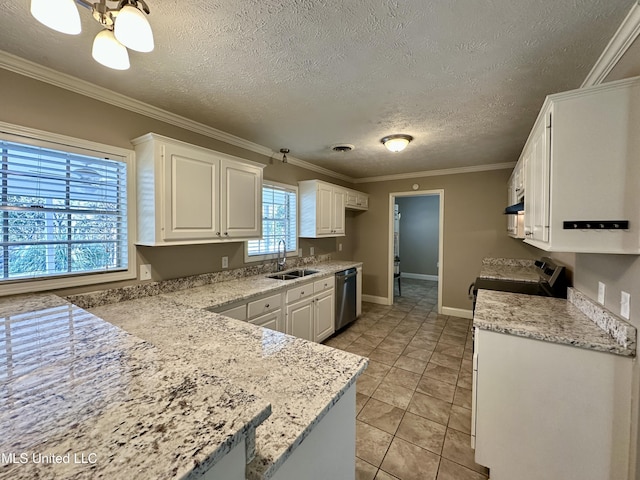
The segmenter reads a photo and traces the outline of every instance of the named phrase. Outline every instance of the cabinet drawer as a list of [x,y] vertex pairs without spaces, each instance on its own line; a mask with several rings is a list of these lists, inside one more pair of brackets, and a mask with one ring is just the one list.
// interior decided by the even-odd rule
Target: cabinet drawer
[[333,288],[335,283],[335,277],[331,276],[323,279],[318,280],[314,282],[314,293],[318,294],[317,293]]
[[281,306],[281,294],[277,294],[268,297],[253,301],[248,304],[248,318],[252,319],[257,316],[261,315],[280,308]]
[[287,292],[287,297],[286,302],[289,303],[305,298],[312,296],[314,292],[314,287],[313,283],[308,283],[303,285],[289,289]]

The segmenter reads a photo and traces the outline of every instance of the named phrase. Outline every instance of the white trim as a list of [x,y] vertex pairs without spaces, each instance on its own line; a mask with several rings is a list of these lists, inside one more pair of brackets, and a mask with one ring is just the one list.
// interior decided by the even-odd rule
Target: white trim
[[413,273],[401,272],[401,278],[414,279],[423,280],[438,281],[438,276],[436,275],[423,274]]
[[425,171],[379,176],[356,178],[352,180],[354,184],[395,180],[413,179],[421,177],[440,176],[445,175],[469,173],[506,169],[513,169],[517,162],[508,162],[504,163],[482,165],[435,170]]
[[393,303],[394,293],[393,273],[394,269],[393,243],[394,223],[394,206],[396,197],[429,196],[437,195],[439,198],[439,234],[438,271],[438,291],[437,310],[440,314],[442,310],[443,282],[442,275],[444,262],[443,258],[444,242],[444,189],[437,189],[433,190],[423,190],[399,192],[391,192],[389,195],[389,204],[388,243],[387,248],[388,270],[387,295],[391,305]]
[[362,301],[376,304],[385,305],[391,305],[391,303],[389,303],[389,299],[387,297],[383,297],[364,294],[362,294]]
[[442,314],[444,315],[460,317],[460,318],[473,319],[473,311],[471,310],[457,308],[449,307],[442,307]]
[[640,33],[640,3],[636,1],[616,32],[611,39],[585,79],[581,86],[583,88],[601,84]]
[[127,163],[127,191],[128,267],[126,271],[104,272],[93,274],[72,275],[67,277],[53,278],[30,279],[2,282],[0,290],[0,296],[82,286],[133,279],[137,278],[137,255],[134,240],[137,219],[136,200],[136,175],[135,152],[131,150],[67,136],[2,122],[0,122],[0,133],[12,135],[25,138],[25,142],[32,140],[68,147],[72,150],[81,149],[122,158]]

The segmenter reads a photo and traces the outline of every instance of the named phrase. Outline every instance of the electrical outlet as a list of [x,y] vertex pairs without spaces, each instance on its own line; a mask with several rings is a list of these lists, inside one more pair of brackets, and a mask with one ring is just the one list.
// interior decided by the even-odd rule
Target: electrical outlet
[[302,248],[299,248],[298,251],[298,256],[301,257],[302,257]]
[[597,300],[600,304],[604,305],[605,303],[605,291],[606,285],[602,282],[598,282],[598,296]]
[[338,246],[338,251],[342,251],[342,243],[339,243]]
[[139,266],[139,274],[140,280],[149,280],[152,278],[151,271],[151,265],[149,264],[144,264]]
[[313,256],[315,251],[314,247],[310,247],[310,256]]
[[223,256],[222,259],[222,268],[225,269],[229,267],[228,258],[228,256]]
[[621,294],[621,302],[620,313],[621,317],[622,317],[628,320],[630,316],[630,294],[626,292],[622,291]]

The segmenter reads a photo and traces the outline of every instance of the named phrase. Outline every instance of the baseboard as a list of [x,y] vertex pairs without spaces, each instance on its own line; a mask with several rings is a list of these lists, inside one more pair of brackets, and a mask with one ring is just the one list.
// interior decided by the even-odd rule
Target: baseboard
[[462,309],[442,306],[442,315],[454,316],[469,319],[473,319],[473,310]]
[[376,304],[385,305],[390,305],[389,301],[387,297],[383,297],[370,295],[363,294],[362,297],[362,301]]
[[413,279],[424,280],[438,281],[438,276],[436,275],[421,274],[401,272],[401,278]]

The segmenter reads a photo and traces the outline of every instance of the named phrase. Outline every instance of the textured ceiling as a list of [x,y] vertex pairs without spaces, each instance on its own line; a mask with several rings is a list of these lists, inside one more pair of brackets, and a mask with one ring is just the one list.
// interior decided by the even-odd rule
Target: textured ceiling
[[[82,7],[83,34],[76,36],[62,35],[39,24],[29,13],[29,0],[0,0],[0,49],[273,149],[289,148],[293,156],[354,178],[516,161],[545,95],[579,87],[634,2],[630,0],[462,0],[451,1],[407,0],[148,0],[157,49],[149,54],[131,52],[131,69],[124,72],[111,71],[91,60],[91,42],[100,27]],[[392,133],[409,133],[416,138],[403,153],[390,154],[378,140]],[[330,146],[339,143],[354,144],[356,149],[348,154],[332,152]]]

